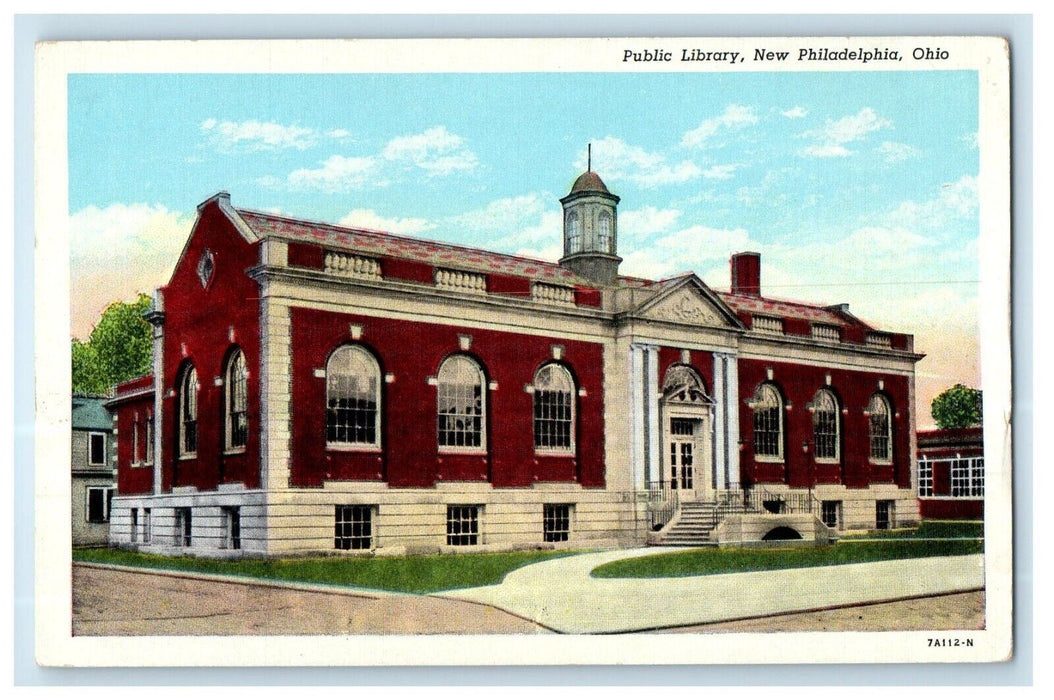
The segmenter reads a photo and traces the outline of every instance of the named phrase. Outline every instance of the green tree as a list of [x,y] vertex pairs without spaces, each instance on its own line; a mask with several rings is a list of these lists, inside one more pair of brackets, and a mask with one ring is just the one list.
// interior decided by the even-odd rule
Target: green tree
[[931,414],[939,428],[961,428],[982,425],[982,391],[957,384],[935,397],[931,404]]
[[152,334],[150,324],[142,317],[151,307],[150,297],[141,293],[134,303],[114,302],[107,307],[86,342],[72,339],[72,387],[74,392],[108,394],[115,384],[149,373],[151,368],[152,346]]

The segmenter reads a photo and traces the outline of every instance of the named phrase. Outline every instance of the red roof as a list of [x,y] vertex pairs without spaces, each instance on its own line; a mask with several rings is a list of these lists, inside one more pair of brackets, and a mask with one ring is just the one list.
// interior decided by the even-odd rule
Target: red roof
[[753,314],[787,318],[797,318],[837,326],[852,326],[861,327],[871,330],[870,326],[854,317],[843,315],[830,307],[820,305],[748,295],[739,295],[728,292],[717,292],[718,296],[736,312],[744,311]]
[[[597,288],[592,282],[555,263],[362,228],[351,228],[238,208],[239,215],[260,237],[273,236],[354,251],[367,255],[415,260],[438,266],[523,277],[572,286]],[[838,326],[871,327],[851,315],[839,313],[836,308],[807,303],[723,292],[715,292],[733,311],[787,318],[794,318]],[[679,275],[669,279],[657,281],[628,276],[619,276],[619,286],[660,288],[685,276]]]
[[369,255],[416,260],[439,266],[526,277],[572,286],[591,287],[596,286],[558,264],[450,244],[408,237],[369,229],[341,227],[329,224],[293,219],[239,208],[238,212],[246,223],[261,237],[270,235],[354,251]]
[[580,175],[574,183],[571,189],[570,193],[587,192],[593,192],[610,193],[598,174],[590,170]]

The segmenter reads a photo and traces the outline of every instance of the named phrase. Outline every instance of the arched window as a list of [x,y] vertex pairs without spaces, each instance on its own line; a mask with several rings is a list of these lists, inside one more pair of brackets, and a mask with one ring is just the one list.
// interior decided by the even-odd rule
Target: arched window
[[568,254],[581,253],[582,245],[580,219],[577,213],[573,212],[568,214],[566,222],[567,236]]
[[373,446],[380,447],[380,409],[381,393],[380,368],[374,356],[359,345],[343,345],[331,354],[326,367],[326,444],[339,444]]
[[760,384],[751,403],[753,414],[754,451],[756,457],[772,460],[783,460],[783,401],[779,392],[772,384]]
[[575,402],[575,388],[573,380],[568,370],[559,364],[548,364],[539,369],[535,375],[533,387],[534,445],[537,450],[569,453],[573,451],[574,438]]
[[179,442],[180,456],[192,456],[196,455],[197,439],[197,419],[198,385],[196,371],[191,364],[184,371],[179,394],[180,438]]
[[702,404],[711,403],[705,392],[705,388],[702,380],[696,371],[688,365],[680,364],[674,364],[666,372],[663,384],[663,398],[667,401]]
[[599,214],[598,221],[598,247],[601,252],[611,252],[612,242],[612,217],[608,212],[604,211]]
[[872,461],[889,463],[891,460],[892,431],[891,412],[889,403],[885,397],[877,393],[872,396],[868,406],[870,445],[870,457]]
[[476,362],[464,355],[456,355],[445,359],[438,372],[437,413],[438,445],[442,448],[485,448],[485,410],[484,373]]
[[814,435],[814,455],[817,460],[839,460],[839,434],[840,426],[838,402],[833,393],[822,388],[816,393],[810,406],[812,416]]
[[240,350],[236,350],[229,358],[225,379],[226,393],[226,450],[242,450],[247,444],[248,429],[247,416],[247,371],[244,356]]

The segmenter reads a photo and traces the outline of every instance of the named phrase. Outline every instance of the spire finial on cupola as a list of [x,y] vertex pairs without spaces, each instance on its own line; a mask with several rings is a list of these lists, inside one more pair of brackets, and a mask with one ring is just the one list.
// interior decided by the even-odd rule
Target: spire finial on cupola
[[591,142],[587,144],[587,172],[591,172]]

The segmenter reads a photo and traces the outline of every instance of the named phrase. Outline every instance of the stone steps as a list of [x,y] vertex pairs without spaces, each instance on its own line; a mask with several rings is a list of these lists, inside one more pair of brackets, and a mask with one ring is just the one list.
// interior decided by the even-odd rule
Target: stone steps
[[686,502],[681,504],[679,511],[671,521],[653,537],[651,543],[663,546],[676,546],[697,547],[714,545],[710,538],[711,533],[727,515],[745,512],[741,505],[720,504],[711,502]]

